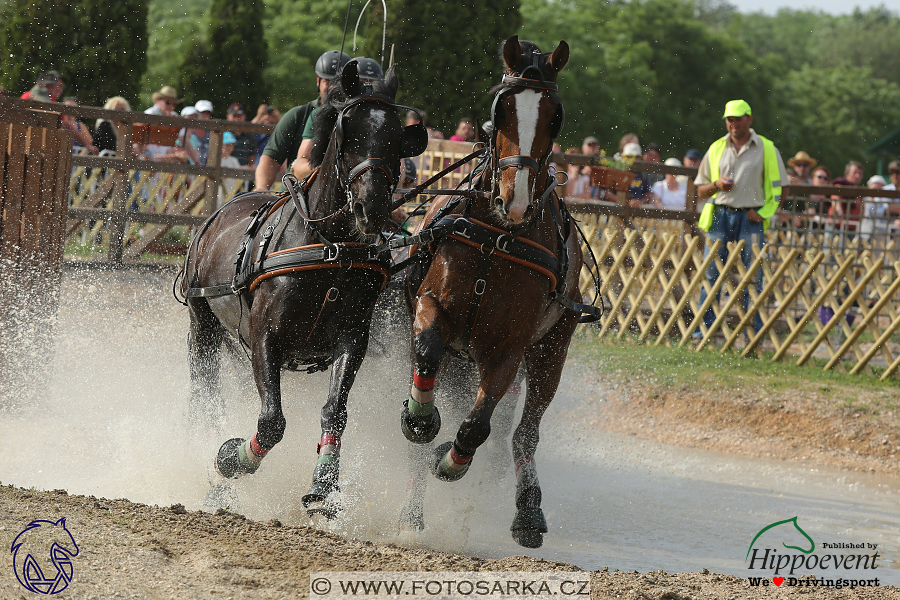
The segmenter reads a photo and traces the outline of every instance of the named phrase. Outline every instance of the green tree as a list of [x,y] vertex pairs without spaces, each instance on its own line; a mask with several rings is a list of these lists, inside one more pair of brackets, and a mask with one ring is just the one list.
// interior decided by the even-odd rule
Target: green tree
[[253,114],[257,105],[268,100],[269,95],[263,77],[263,72],[267,64],[267,45],[262,24],[265,7],[261,0],[213,0],[210,11],[207,41],[195,43],[188,51],[181,66],[180,85],[184,96],[190,103],[202,99],[210,100],[218,112],[234,101],[241,101]]
[[626,132],[636,132],[644,143],[653,141],[662,145],[665,154],[677,156],[689,147],[703,147],[724,133],[721,116],[725,101],[743,97],[753,106],[756,117],[770,136],[776,128],[770,105],[770,66],[754,57],[741,42],[714,30],[696,18],[694,4],[688,0],[642,0],[583,3],[573,1],[526,0],[526,20],[522,36],[544,45],[555,44],[558,36],[566,39],[571,49],[570,62],[560,76],[560,95],[566,104],[567,123],[561,141],[578,148],[585,135],[596,135],[610,152],[616,149],[619,138]]
[[146,64],[147,34],[147,0],[10,0],[2,9],[4,27],[0,36],[0,54],[3,58],[2,81],[11,91],[20,93],[30,88],[39,73],[52,69],[60,70],[66,78],[66,94],[76,94],[83,104],[98,105],[114,94],[136,99]]
[[207,21],[205,17],[212,0],[154,0],[150,4],[148,18],[148,67],[143,78],[140,98],[135,107],[149,107],[152,102],[152,93],[167,85],[178,85],[180,69],[187,51],[196,43],[206,39]]
[[[266,18],[264,22],[269,49],[269,63],[264,73],[265,80],[271,91],[271,102],[277,105],[284,111],[294,106],[305,103],[317,97],[316,78],[314,68],[317,58],[326,51],[340,48],[346,8],[346,3],[323,0],[267,0]],[[352,29],[345,50],[352,54],[349,47],[352,40]]]
[[[427,110],[427,125],[452,133],[461,117],[473,117],[482,122],[488,119],[491,98],[487,93],[492,86],[500,82],[504,67],[499,52],[502,42],[519,31],[522,21],[517,0],[399,0],[389,4],[387,24],[386,63],[393,44],[395,62],[399,63],[401,87],[398,96],[403,102]],[[382,36],[382,7],[373,2],[372,13],[365,31],[361,54],[380,59]]]
[[784,99],[779,109],[792,116],[785,126],[783,135],[784,143],[779,147],[786,158],[799,150],[805,150],[834,172],[840,173],[847,161],[854,160],[866,163],[866,173],[873,174],[875,165],[873,158],[865,153],[865,149],[896,128],[900,122],[900,85],[873,77],[869,68],[823,68],[807,66],[788,75],[779,94]]

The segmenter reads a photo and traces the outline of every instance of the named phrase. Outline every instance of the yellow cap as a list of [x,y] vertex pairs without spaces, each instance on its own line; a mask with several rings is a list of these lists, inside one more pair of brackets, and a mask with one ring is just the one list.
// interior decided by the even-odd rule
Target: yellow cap
[[734,100],[727,102],[724,113],[723,118],[734,117],[739,117],[752,114],[751,108],[747,102],[743,100]]

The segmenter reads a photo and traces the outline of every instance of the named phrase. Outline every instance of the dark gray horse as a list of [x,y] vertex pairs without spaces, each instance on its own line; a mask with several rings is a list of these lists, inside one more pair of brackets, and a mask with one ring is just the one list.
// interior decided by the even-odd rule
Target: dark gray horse
[[308,511],[333,516],[337,508],[326,499],[338,486],[340,441],[347,422],[347,396],[366,353],[373,307],[388,277],[389,259],[376,253],[373,243],[384,227],[400,171],[401,157],[420,154],[428,143],[424,126],[402,127],[394,100],[399,83],[393,66],[384,79],[371,87],[361,84],[355,60],[344,67],[339,86],[332,87],[316,116],[314,142],[310,162],[319,169],[289,196],[266,193],[247,193],[224,206],[201,230],[189,250],[182,287],[190,312],[191,419],[207,426],[224,410],[219,394],[219,362],[223,341],[228,337],[248,347],[261,405],[256,432],[247,439],[233,438],[221,445],[215,467],[223,477],[232,478],[255,472],[266,455],[282,438],[286,428],[280,386],[282,369],[326,370],[331,365],[331,386],[321,414],[322,432],[312,486],[302,500]]

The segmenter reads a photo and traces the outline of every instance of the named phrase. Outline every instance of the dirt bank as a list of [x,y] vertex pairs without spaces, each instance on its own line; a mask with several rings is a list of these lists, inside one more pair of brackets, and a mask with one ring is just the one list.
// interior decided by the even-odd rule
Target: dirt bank
[[750,456],[771,458],[893,475],[900,474],[900,414],[892,407],[897,397],[883,391],[831,385],[813,389],[792,387],[781,390],[768,390],[757,387],[740,387],[726,390],[705,388],[700,385],[681,385],[676,387],[630,378],[622,374],[604,375],[586,375],[593,383],[612,390],[603,401],[594,400],[587,411],[589,424],[598,428],[634,435],[640,438],[681,446],[714,450]]
[[[348,539],[306,527],[287,527],[277,522],[257,523],[231,513],[211,514],[189,511],[180,506],[160,507],[89,497],[68,495],[63,491],[40,492],[0,486],[0,547],[9,548],[18,533],[33,519],[55,520],[66,516],[66,525],[80,549],[73,561],[72,584],[57,597],[88,599],[129,598],[150,599],[239,598],[268,599],[309,597],[310,573],[320,571],[579,571],[571,564],[515,556],[492,560]],[[661,571],[624,573],[602,571],[582,574],[591,578],[591,599],[620,598],[632,600],[688,600],[786,598],[801,592],[809,600],[848,598],[866,600],[900,598],[898,588],[828,590],[780,587],[751,588],[746,578],[705,573],[669,574]],[[0,564],[0,598],[30,598],[36,596],[22,588],[13,575],[10,553]]]

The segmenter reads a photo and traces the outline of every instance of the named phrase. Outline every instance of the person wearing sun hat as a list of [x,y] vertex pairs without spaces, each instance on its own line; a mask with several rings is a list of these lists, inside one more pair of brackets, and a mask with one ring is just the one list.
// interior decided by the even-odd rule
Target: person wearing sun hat
[[[697,227],[707,232],[706,253],[715,240],[721,240],[719,256],[723,263],[728,259],[728,242],[744,241],[741,258],[745,268],[749,266],[754,257],[752,246],[759,248],[764,244],[764,232],[780,201],[782,185],[788,185],[788,177],[779,151],[771,141],[759,135],[751,127],[753,119],[751,106],[745,100],[733,100],[726,103],[723,116],[728,134],[713,143],[702,158],[695,181],[699,200],[711,199],[703,208]],[[711,288],[719,277],[716,262],[712,261],[706,274]],[[711,306],[702,317],[708,329],[715,321],[715,314]],[[743,306],[746,311],[749,301],[749,290],[744,289]],[[757,275],[757,291],[762,289],[761,270]],[[758,313],[755,320],[756,331],[763,325]],[[701,305],[706,299],[705,287],[701,292]],[[699,328],[693,336],[703,338]]]
[[163,86],[161,90],[152,94],[152,100],[155,104],[144,111],[145,114],[172,116],[176,116],[175,106],[183,101],[178,98],[177,90],[171,86]]
[[812,183],[810,177],[811,169],[817,165],[817,161],[804,151],[798,151],[793,158],[788,161],[788,165],[794,169],[797,179],[797,183],[809,185]]

